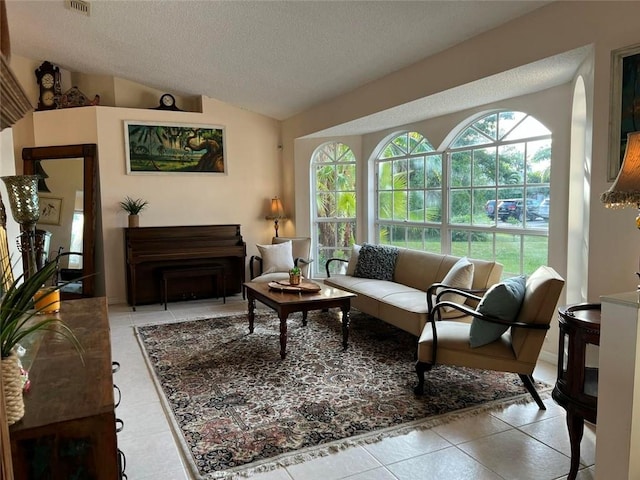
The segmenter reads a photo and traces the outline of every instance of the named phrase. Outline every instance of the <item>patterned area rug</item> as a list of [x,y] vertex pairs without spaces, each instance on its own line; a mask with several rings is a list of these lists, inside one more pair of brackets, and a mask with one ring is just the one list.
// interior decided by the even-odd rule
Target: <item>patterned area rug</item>
[[240,315],[138,327],[138,337],[166,400],[167,410],[171,411],[195,476],[203,479],[224,478],[298,462],[363,442],[371,442],[415,428],[426,428],[451,419],[450,412],[467,414],[508,402],[532,400],[516,375],[440,366],[427,373],[426,394],[420,398],[411,392],[416,380],[414,369],[415,337],[369,316],[353,312],[348,351],[342,351],[340,318],[337,312],[309,312],[308,326],[302,326],[300,313],[289,316],[287,358],[280,360],[279,321],[275,314],[257,313],[254,334],[248,334],[248,315]]

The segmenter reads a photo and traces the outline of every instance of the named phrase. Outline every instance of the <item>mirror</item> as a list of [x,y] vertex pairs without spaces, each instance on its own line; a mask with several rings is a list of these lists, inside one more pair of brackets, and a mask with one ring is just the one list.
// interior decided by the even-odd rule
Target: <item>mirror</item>
[[40,219],[36,226],[36,252],[38,265],[47,258],[52,259],[59,253],[74,253],[62,257],[56,281],[67,284],[61,288],[61,299],[69,299],[95,296],[95,190],[97,165],[95,144],[34,147],[23,148],[24,174],[42,176],[38,189],[40,208]]

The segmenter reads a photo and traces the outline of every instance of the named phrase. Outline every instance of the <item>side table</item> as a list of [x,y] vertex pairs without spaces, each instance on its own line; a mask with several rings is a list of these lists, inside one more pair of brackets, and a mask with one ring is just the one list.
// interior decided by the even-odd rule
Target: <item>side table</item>
[[579,466],[580,452],[580,445],[584,430],[584,420],[596,424],[597,414],[598,368],[587,366],[587,357],[590,349],[599,348],[600,336],[601,304],[583,303],[559,308],[559,326],[560,330],[558,356],[558,378],[552,393],[553,399],[566,410],[567,420],[571,449],[571,459],[570,470],[567,479],[572,480],[576,478]]

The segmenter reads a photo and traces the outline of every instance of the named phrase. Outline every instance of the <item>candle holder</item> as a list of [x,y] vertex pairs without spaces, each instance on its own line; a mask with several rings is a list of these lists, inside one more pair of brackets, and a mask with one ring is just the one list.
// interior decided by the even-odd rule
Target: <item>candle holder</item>
[[1,177],[6,185],[12,214],[16,222],[20,224],[21,230],[21,234],[19,242],[23,257],[23,265],[26,265],[24,276],[27,278],[34,274],[37,270],[35,254],[35,228],[40,215],[39,207],[38,188],[39,175],[17,175]]

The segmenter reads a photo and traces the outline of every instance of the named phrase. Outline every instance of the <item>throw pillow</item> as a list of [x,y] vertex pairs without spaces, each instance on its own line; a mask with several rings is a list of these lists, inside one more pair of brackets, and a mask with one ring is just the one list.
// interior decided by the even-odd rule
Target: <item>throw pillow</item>
[[[474,269],[474,264],[469,261],[467,257],[462,257],[453,265],[440,283],[442,283],[450,287],[462,289],[468,289],[472,288]],[[440,301],[450,301],[454,303],[462,304],[466,302],[466,297],[458,294],[450,293],[446,293],[440,299]],[[451,307],[446,307],[444,311],[451,311]],[[439,288],[436,293],[440,292]]]
[[361,247],[360,245],[354,244],[352,247],[351,255],[347,266],[346,275],[354,276],[355,271],[358,260]]
[[385,280],[392,281],[396,262],[399,250],[395,247],[380,245],[364,244],[361,246],[354,274],[355,277]]
[[294,267],[294,264],[292,252],[292,241],[287,241],[279,244],[261,245],[257,245],[262,261],[262,274],[281,272],[287,272]]
[[[525,295],[526,285],[526,276],[519,276],[517,277],[509,278],[489,288],[475,310],[483,314],[507,321],[513,321],[517,318]],[[490,343],[498,339],[502,334],[506,332],[509,326],[492,323],[474,317],[470,329],[470,347],[475,348]]]

